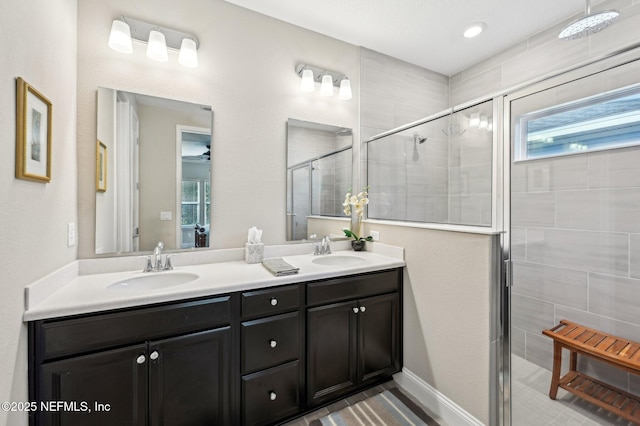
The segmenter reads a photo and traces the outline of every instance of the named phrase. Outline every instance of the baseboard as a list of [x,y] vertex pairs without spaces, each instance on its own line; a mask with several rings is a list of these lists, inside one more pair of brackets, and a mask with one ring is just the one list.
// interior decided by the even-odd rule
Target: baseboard
[[450,399],[406,368],[399,373],[394,375],[394,379],[399,386],[407,391],[448,426],[485,426],[483,423],[467,412]]

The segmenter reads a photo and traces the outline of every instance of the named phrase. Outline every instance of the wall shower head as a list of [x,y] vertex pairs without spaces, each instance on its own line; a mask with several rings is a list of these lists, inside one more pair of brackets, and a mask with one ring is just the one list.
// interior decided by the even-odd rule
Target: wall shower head
[[575,21],[564,27],[562,31],[559,33],[558,38],[566,40],[574,40],[594,34],[606,28],[614,22],[619,15],[619,12],[615,10],[611,10],[603,11],[591,14],[590,11],[589,0],[586,0],[585,16],[579,20]]
[[424,143],[427,139],[427,137],[421,137],[418,133],[414,133],[413,135],[414,143],[418,143],[420,144]]

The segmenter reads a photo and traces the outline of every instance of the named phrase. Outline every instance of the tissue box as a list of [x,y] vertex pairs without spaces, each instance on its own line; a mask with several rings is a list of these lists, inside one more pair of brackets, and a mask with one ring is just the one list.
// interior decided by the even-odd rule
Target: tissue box
[[245,261],[250,264],[262,262],[264,255],[264,243],[245,243]]

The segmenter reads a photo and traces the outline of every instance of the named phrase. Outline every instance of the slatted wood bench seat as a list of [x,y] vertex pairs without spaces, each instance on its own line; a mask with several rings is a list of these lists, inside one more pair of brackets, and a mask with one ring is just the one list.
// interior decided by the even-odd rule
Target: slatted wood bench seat
[[[598,406],[610,411],[623,418],[640,425],[640,397],[631,394],[577,371],[577,355],[580,354],[597,359],[624,370],[636,374],[640,374],[640,344],[623,338],[611,335],[562,319],[559,324],[552,328],[544,330],[543,334],[553,339],[554,345],[554,356],[552,378],[549,394],[550,398],[555,400],[559,386],[564,389]],[[570,360],[569,371],[560,378],[563,348],[570,350]]]

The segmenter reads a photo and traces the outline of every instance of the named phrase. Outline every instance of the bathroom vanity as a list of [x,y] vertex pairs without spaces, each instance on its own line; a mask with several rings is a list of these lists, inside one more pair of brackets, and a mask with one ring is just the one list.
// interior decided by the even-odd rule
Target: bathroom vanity
[[247,288],[176,300],[29,321],[30,400],[39,405],[62,400],[51,410],[36,409],[31,416],[32,425],[122,424],[147,425],[266,425],[277,424],[384,381],[400,370],[402,359],[402,267],[395,266],[355,273],[339,268],[319,279],[312,273],[282,279],[273,277],[261,286],[253,283]]

